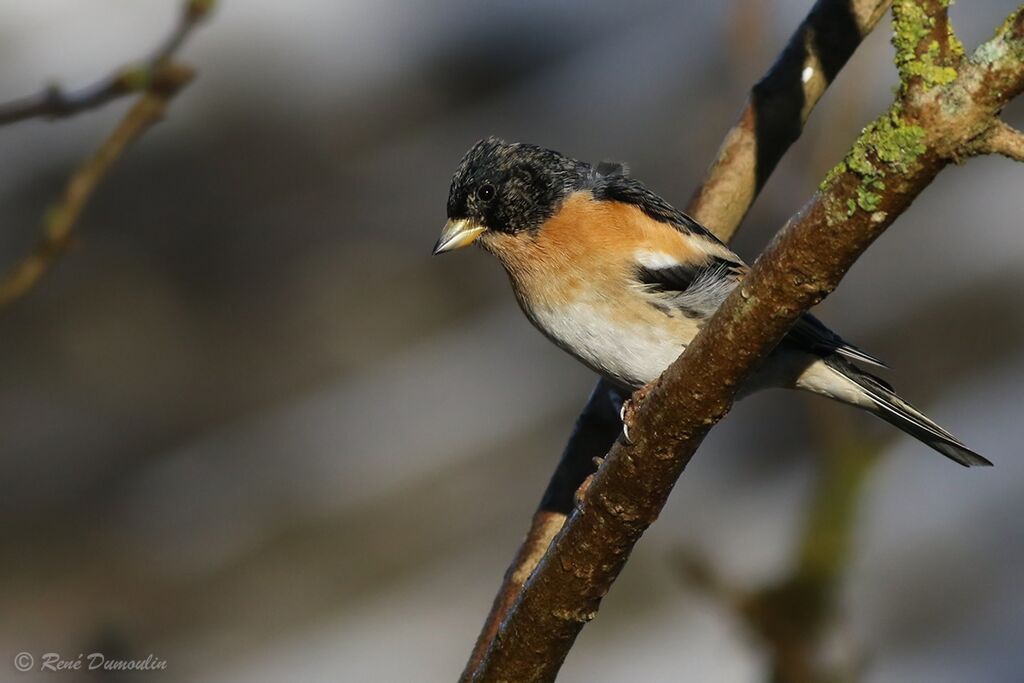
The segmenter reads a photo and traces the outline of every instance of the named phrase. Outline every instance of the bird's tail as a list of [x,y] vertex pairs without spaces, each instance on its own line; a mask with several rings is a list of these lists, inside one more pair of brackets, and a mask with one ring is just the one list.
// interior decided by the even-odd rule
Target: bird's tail
[[[827,395],[843,402],[852,404],[869,411],[963,466],[992,466],[991,462],[968,448],[954,436],[897,395],[891,386],[882,380],[857,368],[847,361],[833,356],[818,363],[811,384],[833,385],[829,387],[806,386],[811,390]],[[854,390],[852,394],[848,391],[836,391],[835,379],[846,384],[845,388]],[[831,371],[834,379],[824,379],[822,370]]]

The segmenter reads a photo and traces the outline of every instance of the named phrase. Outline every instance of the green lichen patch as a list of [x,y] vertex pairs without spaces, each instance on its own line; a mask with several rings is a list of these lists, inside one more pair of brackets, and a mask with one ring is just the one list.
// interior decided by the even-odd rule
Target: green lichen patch
[[975,51],[972,57],[972,61],[977,64],[984,65],[990,65],[995,62],[1004,58],[1007,52],[1006,43],[1002,41],[994,40],[990,40],[979,46]]
[[896,60],[898,68],[902,64],[911,62],[915,60],[917,47],[927,36],[934,26],[934,19],[928,15],[921,6],[912,0],[897,0],[893,6],[894,28],[892,42],[896,51]]
[[904,119],[898,106],[894,106],[891,110],[866,127],[844,160],[830,171],[819,187],[822,192],[832,191],[838,179],[853,176],[857,179],[844,204],[830,205],[828,217],[830,224],[843,217],[850,217],[859,209],[869,213],[876,212],[882,204],[887,178],[894,175],[904,175],[914,170],[920,157],[926,150],[924,143],[925,132],[922,127],[908,122]]
[[956,68],[936,64],[940,48],[938,41],[932,40],[925,52],[916,59],[905,64],[903,71],[906,77],[916,76],[921,78],[926,85],[930,86],[947,84],[955,80],[957,76]]
[[882,195],[875,192],[861,184],[856,190],[857,197],[856,204],[865,211],[869,212],[873,212],[878,209],[881,204]]
[[926,149],[924,144],[925,130],[920,126],[904,121],[899,107],[894,106],[887,114],[880,117],[865,129],[848,156],[846,162],[849,169],[861,175],[869,182],[876,180],[881,181],[887,173],[894,171],[904,173],[909,171]]
[[[935,27],[935,19],[920,5],[912,0],[898,0],[894,6],[894,31],[892,41],[896,51],[895,62],[900,74],[901,83],[905,85],[911,78],[920,78],[925,85],[930,87],[948,84],[957,78],[957,72],[955,68],[947,64],[941,64],[941,46],[937,40],[930,41],[925,49],[919,52],[921,46]],[[958,59],[965,53],[962,45],[953,32],[951,26],[946,22],[946,41],[950,57]],[[948,6],[948,2],[941,4]]]
[[1024,13],[1024,5],[1007,18],[1004,22],[995,32],[995,36],[978,47],[970,58],[973,63],[987,66],[991,66],[1008,59],[1019,60],[1024,59]]
[[824,192],[829,190],[832,186],[835,180],[848,170],[845,160],[844,160],[832,168],[818,186],[819,191]]

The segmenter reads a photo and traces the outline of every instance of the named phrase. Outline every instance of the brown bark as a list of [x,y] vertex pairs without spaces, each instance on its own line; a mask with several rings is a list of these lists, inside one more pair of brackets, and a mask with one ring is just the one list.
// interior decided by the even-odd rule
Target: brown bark
[[[799,316],[833,290],[862,252],[898,217],[947,164],[971,153],[973,143],[996,127],[999,110],[1024,88],[1024,7],[1018,9],[970,59],[963,57],[947,28],[946,7],[937,0],[919,3],[897,0],[894,5],[903,86],[892,108],[869,126],[807,205],[790,220],[755,263],[750,272],[683,353],[650,388],[647,398],[628,419],[633,445],[616,442],[580,501],[522,590],[472,680],[479,681],[552,681],[583,625],[593,617],[640,536],[656,518],[675,483],[709,429],[729,411],[737,388],[782,338]],[[933,40],[945,43],[934,62],[923,63]]]
[[979,139],[977,144],[974,148],[974,154],[999,154],[1016,161],[1024,161],[1024,133],[1000,121],[988,134]]

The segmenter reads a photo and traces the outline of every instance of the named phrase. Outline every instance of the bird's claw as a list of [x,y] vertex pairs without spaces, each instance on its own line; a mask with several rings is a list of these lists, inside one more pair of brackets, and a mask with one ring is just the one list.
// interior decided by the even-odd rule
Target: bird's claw
[[630,446],[634,443],[630,437],[629,432],[629,427],[627,419],[627,408],[630,404],[630,400],[625,400],[620,407],[619,415],[622,426],[622,437],[625,443]]
[[619,413],[620,420],[622,424],[622,437],[626,445],[633,445],[634,443],[629,434],[629,423],[635,414],[640,404],[646,397],[650,390],[650,385],[645,385],[636,391],[628,398],[622,402]]

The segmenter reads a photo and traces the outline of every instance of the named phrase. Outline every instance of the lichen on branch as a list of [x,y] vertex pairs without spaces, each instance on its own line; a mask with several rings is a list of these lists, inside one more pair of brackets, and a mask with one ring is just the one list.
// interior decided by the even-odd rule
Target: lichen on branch
[[895,49],[895,62],[900,74],[901,83],[905,87],[918,80],[926,86],[944,85],[953,82],[958,74],[952,63],[964,56],[964,48],[953,31],[948,19],[948,1],[936,0],[925,2],[918,0],[895,0],[893,4],[894,30],[892,41]]
[[[873,214],[881,208],[884,192],[889,184],[896,183],[913,169],[927,149],[924,144],[925,132],[922,126],[906,121],[900,103],[894,103],[889,110],[867,126],[842,161],[830,171],[818,188],[830,198],[828,216],[829,224],[834,224],[852,216],[858,209]],[[841,179],[846,181],[845,189],[837,181]],[[849,183],[851,177],[856,180]]]

